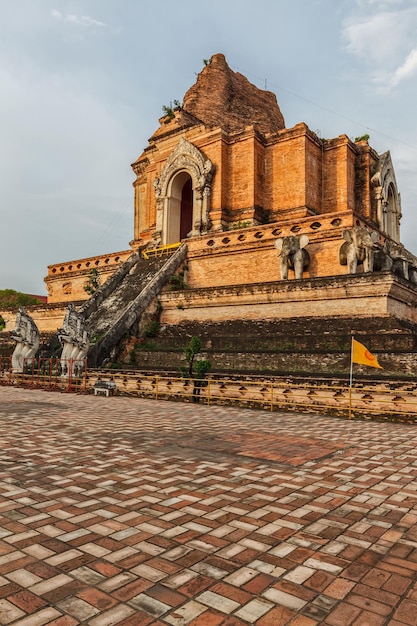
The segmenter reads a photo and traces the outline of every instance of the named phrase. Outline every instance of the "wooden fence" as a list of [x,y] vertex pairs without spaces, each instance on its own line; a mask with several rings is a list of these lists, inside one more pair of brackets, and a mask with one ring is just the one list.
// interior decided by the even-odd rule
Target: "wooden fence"
[[350,391],[348,381],[333,380],[312,382],[304,379],[249,377],[238,376],[226,378],[215,376],[201,380],[161,374],[152,374],[129,370],[88,369],[85,361],[78,363],[68,362],[66,376],[62,372],[62,362],[58,359],[34,359],[27,363],[23,373],[13,373],[10,358],[0,358],[0,384],[69,392],[92,393],[94,389],[108,382],[115,383],[116,394],[165,400],[201,403],[208,405],[220,404],[251,407],[271,411],[292,411],[330,414],[355,418],[394,420],[412,422],[417,421],[417,385],[412,381],[408,382],[384,380],[370,382],[356,381]]

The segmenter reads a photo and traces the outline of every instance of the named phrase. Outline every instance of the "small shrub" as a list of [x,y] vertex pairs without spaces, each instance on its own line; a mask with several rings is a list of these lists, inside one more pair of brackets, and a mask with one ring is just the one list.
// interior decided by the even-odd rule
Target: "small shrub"
[[150,338],[156,337],[158,333],[160,328],[160,324],[159,322],[155,320],[151,320],[151,321],[147,323],[143,330],[142,335],[143,333],[143,337]]
[[238,220],[238,221],[231,224],[230,229],[230,230],[234,230],[246,228],[250,226],[251,226],[251,224],[249,220],[243,220],[245,221]]
[[187,285],[184,279],[184,271],[182,271],[177,274],[173,274],[170,278],[169,281],[170,289],[174,291],[175,290],[182,290],[187,288]]
[[173,102],[171,101],[169,105],[170,106],[164,105],[162,106],[162,110],[165,116],[169,117],[171,119],[175,117],[175,112],[174,114],[175,109],[176,109],[180,108],[181,104],[178,100],[174,100]]
[[84,289],[89,295],[93,295],[97,290],[100,286],[101,282],[100,276],[98,270],[94,267],[89,273],[89,278],[87,283],[84,287]]

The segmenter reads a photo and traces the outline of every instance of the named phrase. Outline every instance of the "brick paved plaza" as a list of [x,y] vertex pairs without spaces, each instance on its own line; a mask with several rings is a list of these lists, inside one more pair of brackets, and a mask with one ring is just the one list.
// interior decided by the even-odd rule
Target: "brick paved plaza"
[[193,626],[279,626],[348,625],[417,625],[417,430],[413,425],[341,420],[337,418],[154,401],[138,398],[81,396],[2,387],[0,393],[0,624],[27,626],[53,625],[126,626],[188,625]]

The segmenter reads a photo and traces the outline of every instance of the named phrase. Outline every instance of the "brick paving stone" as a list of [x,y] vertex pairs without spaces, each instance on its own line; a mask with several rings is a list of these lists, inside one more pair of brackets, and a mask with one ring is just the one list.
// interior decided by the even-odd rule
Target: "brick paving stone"
[[250,623],[254,622],[272,609],[274,608],[274,604],[265,600],[261,598],[257,598],[252,600],[235,612],[235,615]]
[[53,608],[45,608],[36,613],[16,622],[16,626],[43,626],[49,624],[53,621],[55,621],[54,618],[59,618],[60,612]]
[[0,624],[9,624],[14,621],[21,617],[25,617],[25,612],[19,608],[15,605],[3,598],[0,602]]
[[63,585],[55,589],[50,590],[42,595],[42,598],[49,603],[55,603],[67,597],[75,594],[86,586],[80,581],[74,580],[65,585]]
[[208,610],[200,616],[191,622],[190,621],[190,626],[219,626],[224,623],[224,615],[214,611]]
[[235,601],[225,597],[217,593],[210,591],[204,591],[203,593],[196,597],[196,600],[201,603],[227,614],[231,613],[239,607],[239,603]]
[[[387,623],[386,618],[382,616],[370,613],[367,611],[363,611],[359,616],[353,623],[353,626],[385,626]],[[390,625],[392,623],[390,619]]]
[[175,609],[170,615],[165,618],[166,623],[176,626],[181,626],[184,624],[191,624],[193,620],[202,614],[206,614],[207,608],[208,607],[193,600],[191,600],[185,604],[180,607]]
[[280,605],[291,609],[297,611],[305,606],[306,602],[298,597],[292,595],[274,588],[271,588],[263,593],[262,596],[275,603]]
[[255,595],[260,595],[262,591],[263,591],[268,587],[275,583],[276,579],[273,577],[266,574],[259,574],[253,578],[248,582],[241,587],[251,593]]
[[12,621],[24,626],[73,626],[83,623],[94,626],[160,626],[164,624],[203,626],[239,626],[256,622],[256,626],[313,626],[320,623],[339,626],[378,626],[388,620],[391,626],[414,624],[417,605],[417,516],[415,512],[417,469],[414,462],[417,434],[410,425],[337,419],[330,416],[300,415],[116,397],[111,399],[2,387],[0,396],[1,448],[10,462],[0,469],[0,603],[15,615]]
[[67,616],[62,616],[48,623],[48,626],[75,626],[79,625],[79,622],[70,616],[66,615]]
[[[156,625],[153,617],[142,612],[136,611],[128,617],[119,622],[117,622],[117,626],[138,626],[140,623],[140,626],[147,626],[150,624]],[[98,623],[97,626],[101,626]]]
[[[115,624],[119,625],[125,621],[125,619],[131,617],[135,615],[135,610],[131,607],[124,605],[120,604],[110,609],[100,613],[98,616],[93,618],[88,621],[88,626],[112,626]],[[141,622],[136,621],[136,624],[145,624],[144,620],[139,621]],[[135,617],[137,618],[137,614]]]
[[43,607],[47,606],[47,602],[45,600],[26,590],[21,591],[8,597],[8,600],[27,613],[32,613]]
[[263,616],[259,618],[257,622],[257,626],[284,626],[288,624],[292,621],[296,614],[295,612],[285,607],[281,606],[276,606],[278,607],[273,608],[267,613]]
[[412,626],[416,623],[417,607],[417,603],[404,599],[399,605],[397,609],[393,614],[393,618],[399,621],[404,624]]
[[344,602],[341,602],[326,618],[325,623],[334,626],[350,626],[358,617],[361,613],[360,608],[351,605]]
[[73,596],[65,599],[58,603],[57,605],[62,611],[67,613],[81,621],[86,621],[93,616],[101,612],[98,608],[85,601]]
[[155,617],[158,617],[167,612],[171,607],[167,604],[156,599],[151,597],[145,593],[142,593],[136,596],[135,596],[129,601],[129,605],[139,609]]
[[291,626],[314,626],[319,623],[315,620],[306,617],[301,615],[297,615],[291,622]]

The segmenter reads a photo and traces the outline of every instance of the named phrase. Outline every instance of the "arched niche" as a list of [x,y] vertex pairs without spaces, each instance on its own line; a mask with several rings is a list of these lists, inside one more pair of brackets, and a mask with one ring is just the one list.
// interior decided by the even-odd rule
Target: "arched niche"
[[192,179],[188,172],[184,171],[180,171],[174,175],[171,179],[168,189],[166,208],[163,215],[163,244],[169,244],[179,242],[188,236],[193,231],[193,218],[194,196]]
[[207,232],[209,228],[209,221],[211,182],[214,168],[212,162],[204,156],[202,152],[188,141],[182,138],[168,158],[163,167],[160,177],[154,180],[154,186],[157,202],[156,240],[164,245],[178,242],[187,236],[196,236]]
[[378,168],[371,181],[373,186],[376,199],[377,213],[376,215],[379,228],[393,240],[400,243],[400,221],[402,216],[401,211],[401,201],[396,182],[395,175],[389,151],[380,156]]

